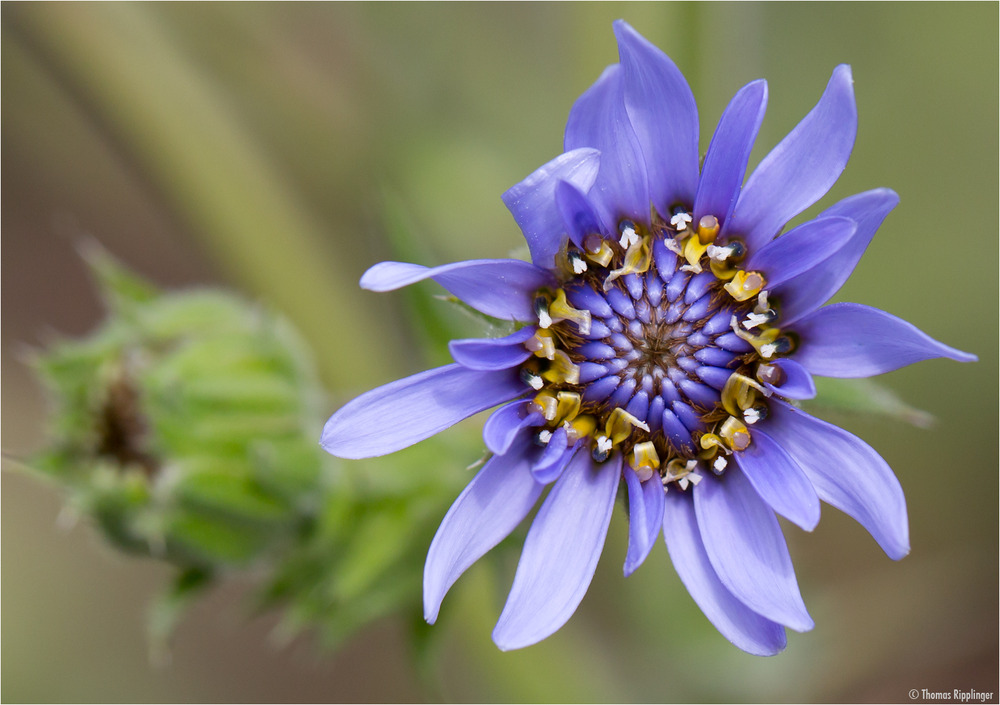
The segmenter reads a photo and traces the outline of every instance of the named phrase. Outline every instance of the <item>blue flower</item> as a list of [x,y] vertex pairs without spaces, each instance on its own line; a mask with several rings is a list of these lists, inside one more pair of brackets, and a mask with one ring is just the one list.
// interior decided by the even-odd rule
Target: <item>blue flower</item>
[[445,594],[462,573],[515,529],[549,489],[529,529],[509,596],[492,636],[502,650],[526,647],[551,635],[569,619],[586,593],[598,562],[621,483],[627,496],[629,536],[625,575],[639,567],[662,533],[678,575],[708,618],[736,647],[766,656],[785,648],[785,626],[802,632],[814,626],[801,597],[777,514],[809,531],[819,522],[821,500],[856,518],[893,560],[909,552],[907,513],[901,486],[882,457],[854,435],[802,412],[794,402],[815,396],[812,376],[869,377],[929,358],[976,359],[932,339],[905,321],[880,310],[854,303],[823,305],[844,283],[898,197],[886,188],[853,195],[782,235],[786,223],[825,195],[845,167],[855,140],[857,119],[850,67],[838,65],[818,103],[742,183],[749,155],[765,111],[768,85],[761,79],[742,88],[724,111],[700,168],[697,108],[691,90],[671,60],[621,20],[614,25],[621,57],[574,104],[567,123],[564,151],[502,196],[525,236],[533,262],[504,259],[469,261],[434,267],[383,261],[361,279],[363,288],[386,292],[429,277],[482,314],[524,325],[506,338],[451,341],[454,363],[387,384],[350,401],[327,422],[321,442],[330,453],[347,459],[383,455],[414,444],[476,413],[500,405],[484,424],[483,439],[493,455],[452,505],[429,548],[424,577],[425,618],[434,623]]

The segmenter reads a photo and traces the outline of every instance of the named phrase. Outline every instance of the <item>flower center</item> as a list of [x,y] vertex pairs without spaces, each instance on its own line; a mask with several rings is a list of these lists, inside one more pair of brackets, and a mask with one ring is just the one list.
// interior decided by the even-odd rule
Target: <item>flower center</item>
[[657,218],[648,234],[630,221],[622,221],[619,240],[610,241],[591,234],[581,250],[569,244],[558,260],[563,278],[560,288],[539,290],[534,303],[540,326],[527,345],[535,354],[522,368],[522,378],[538,392],[532,400],[547,421],[537,436],[540,443],[550,443],[557,428],[566,428],[567,443],[588,442],[594,459],[604,460],[617,450],[623,453],[644,481],[657,471],[665,484],[676,483],[685,488],[700,478],[694,470],[707,466],[719,475],[726,469],[726,455],[750,445],[748,427],[766,416],[767,385],[780,381],[781,369],[761,363],[791,349],[791,341],[769,326],[776,316],[768,306],[763,275],[737,268],[746,251],[738,241],[720,247],[713,244],[719,229],[717,219],[708,215],[692,228],[690,215],[680,212],[668,224]]

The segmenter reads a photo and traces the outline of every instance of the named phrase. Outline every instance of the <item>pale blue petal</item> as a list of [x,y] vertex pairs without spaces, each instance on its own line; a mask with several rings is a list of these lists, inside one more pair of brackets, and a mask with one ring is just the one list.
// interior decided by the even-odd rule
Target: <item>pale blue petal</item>
[[840,65],[835,69],[828,85],[818,103],[792,131],[763,159],[745,185],[730,219],[724,226],[723,235],[741,237],[750,252],[754,252],[777,235],[788,221],[821,198],[836,181],[846,165],[853,147],[857,129],[857,115],[850,66]]
[[586,237],[591,234],[608,235],[603,231],[597,215],[586,196],[580,190],[570,183],[562,182],[556,186],[555,197],[565,230],[574,244],[583,250]]
[[599,174],[587,196],[600,217],[606,233],[617,233],[619,220],[629,217],[638,223],[650,224],[650,201],[643,153],[628,117],[624,104],[621,67],[616,64],[605,69],[601,76],[574,104],[570,112],[565,135],[565,147],[567,151],[586,147],[597,148],[601,153]]
[[352,459],[381,456],[415,444],[478,412],[511,400],[529,389],[512,370],[490,371],[469,370],[455,363],[419,373],[390,383],[369,391],[352,400],[331,416],[323,430],[321,444],[329,453],[338,457]]
[[533,326],[526,326],[512,334],[499,338],[454,340],[449,343],[449,351],[456,362],[469,369],[488,370],[506,369],[520,364],[533,354],[524,346],[525,341],[532,337],[537,329]]
[[493,639],[502,651],[522,648],[539,642],[558,630],[573,614],[587,591],[603,548],[621,475],[621,457],[616,452],[608,462],[596,464],[588,453],[578,453],[547,496],[528,533],[508,599],[493,633]]
[[571,447],[567,446],[567,432],[563,426],[554,431],[548,443],[532,467],[532,474],[538,483],[547,484],[556,481],[563,471],[577,449],[575,445]]
[[629,538],[628,549],[624,565],[624,576],[629,576],[643,563],[654,545],[662,527],[664,506],[664,489],[658,474],[654,473],[652,477],[645,482],[641,482],[632,467],[626,463],[622,467],[628,493],[629,519]]
[[847,378],[867,377],[894,370],[913,363],[933,358],[944,357],[963,362],[975,361],[977,357],[938,342],[904,320],[875,308],[853,303],[838,303],[821,308],[798,321],[793,328],[800,340],[794,354],[794,359],[813,374],[830,377]]
[[820,520],[820,503],[815,490],[805,473],[789,455],[771,438],[756,425],[751,431],[752,443],[746,450],[734,452],[734,456],[744,474],[758,494],[774,511],[807,531],[812,531]]
[[590,189],[598,173],[600,154],[590,147],[567,151],[541,167],[502,195],[502,199],[523,232],[533,261],[536,265],[548,269],[554,267],[554,256],[559,250],[566,231],[555,199],[556,186],[561,182],[567,182],[584,192]]
[[707,477],[692,491],[701,536],[711,563],[720,579],[729,591],[752,610],[771,620],[800,631],[810,630],[814,626],[802,600],[787,547],[778,522],[772,510],[759,496],[739,469],[731,464],[722,478]]
[[886,462],[866,443],[848,432],[811,416],[800,410],[776,400],[771,403],[767,426],[768,432],[796,462],[809,478],[821,500],[843,511],[864,526],[891,558],[898,560],[909,552],[908,522],[905,499],[899,482]]
[[786,635],[782,626],[761,616],[742,603],[723,585],[712,566],[704,547],[698,528],[694,507],[689,494],[673,491],[666,493],[663,517],[663,533],[671,560],[681,580],[694,600],[709,620],[723,636],[739,648],[754,655],[765,656],[775,655],[786,647]]
[[382,262],[373,266],[363,275],[360,283],[363,288],[381,292],[393,290],[428,278],[432,279],[473,308],[487,315],[506,320],[529,321],[534,319],[533,302],[535,292],[542,287],[555,285],[555,281],[551,273],[530,263],[511,259],[464,261],[430,268],[415,264],[395,262]]
[[444,518],[430,546],[424,572],[424,616],[429,623],[435,623],[444,596],[457,579],[476,561],[511,533],[530,511],[543,490],[543,486],[534,481],[530,472],[530,460],[535,450],[528,434],[523,434],[520,441],[513,446],[509,453],[492,457],[459,496]]
[[483,439],[488,449],[497,455],[501,455],[506,453],[520,430],[529,426],[543,426],[545,422],[544,418],[540,412],[536,411],[537,407],[529,407],[530,400],[518,400],[499,408],[491,414],[484,424],[483,431]]
[[698,222],[703,215],[714,215],[722,225],[727,221],[737,201],[743,181],[749,157],[766,110],[767,98],[767,85],[765,80],[757,80],[743,87],[732,99],[721,117],[706,154],[694,206],[694,223]]
[[835,253],[848,242],[855,232],[856,224],[850,219],[839,217],[827,217],[808,221],[766,244],[747,258],[744,268],[749,271],[763,272],[769,290],[816,266]]
[[644,157],[650,195],[658,212],[669,218],[672,206],[682,204],[688,209],[693,204],[699,177],[699,122],[695,98],[683,75],[669,57],[643,37],[622,19],[613,23],[618,43],[622,72],[624,105]]
[[771,287],[771,294],[780,304],[781,325],[786,326],[819,307],[835,294],[849,277],[886,216],[900,202],[897,194],[889,189],[876,189],[846,198],[820,214],[820,218],[840,216],[849,218],[856,223],[855,233],[846,244],[821,263],[776,287]]

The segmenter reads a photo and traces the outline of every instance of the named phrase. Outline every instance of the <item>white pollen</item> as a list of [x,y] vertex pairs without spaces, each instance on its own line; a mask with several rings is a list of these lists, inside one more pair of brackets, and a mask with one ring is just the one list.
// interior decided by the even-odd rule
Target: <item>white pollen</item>
[[586,271],[588,267],[587,263],[582,259],[577,258],[573,260],[573,270],[575,274],[580,274]]
[[775,353],[777,349],[777,345],[773,343],[769,343],[761,346],[760,351],[761,355],[766,359],[770,359]]
[[684,476],[678,480],[678,484],[682,490],[687,490],[689,483],[688,477]]
[[548,328],[552,325],[552,321],[551,317],[548,312],[543,310],[539,314],[539,324],[541,328]]
[[610,452],[612,448],[612,442],[608,437],[604,436],[600,436],[597,440],[597,447],[600,452]]
[[730,253],[729,247],[721,247],[713,245],[709,245],[706,250],[706,252],[710,259],[720,262],[722,262],[726,260]]
[[543,387],[544,383],[543,379],[539,376],[532,376],[529,381],[529,385],[535,390],[539,390]]
[[547,444],[549,443],[553,435],[551,431],[547,430],[543,430],[538,434],[538,438],[542,443]]
[[713,468],[716,473],[722,473],[728,465],[728,462],[726,458],[722,456],[718,456],[713,463]]
[[670,224],[678,231],[686,229],[693,219],[689,213],[684,212],[675,214],[671,219]]
[[665,247],[669,250],[673,252],[678,255],[683,255],[682,249],[679,243],[673,238],[666,238],[663,242]]
[[692,473],[687,476],[690,480],[693,485],[697,486],[702,480],[702,476],[696,473]]
[[768,316],[764,314],[754,313],[750,313],[744,321],[742,325],[748,330],[767,322]]
[[640,420],[636,420],[632,422],[634,426],[639,428],[648,433],[650,432],[650,428],[647,423]]
[[627,249],[640,240],[633,227],[627,227],[623,229],[619,243],[623,249]]
[[752,425],[759,421],[761,417],[759,413],[755,408],[749,408],[744,411],[743,416],[744,420],[748,425]]

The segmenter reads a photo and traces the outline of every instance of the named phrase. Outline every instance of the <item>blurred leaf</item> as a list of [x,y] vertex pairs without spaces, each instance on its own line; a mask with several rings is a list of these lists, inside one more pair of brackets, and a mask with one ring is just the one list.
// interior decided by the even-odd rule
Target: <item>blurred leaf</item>
[[845,379],[816,377],[817,398],[804,403],[805,406],[841,412],[882,415],[911,424],[920,428],[928,428],[934,423],[934,417],[928,412],[915,408],[904,401],[890,389],[870,379]]

